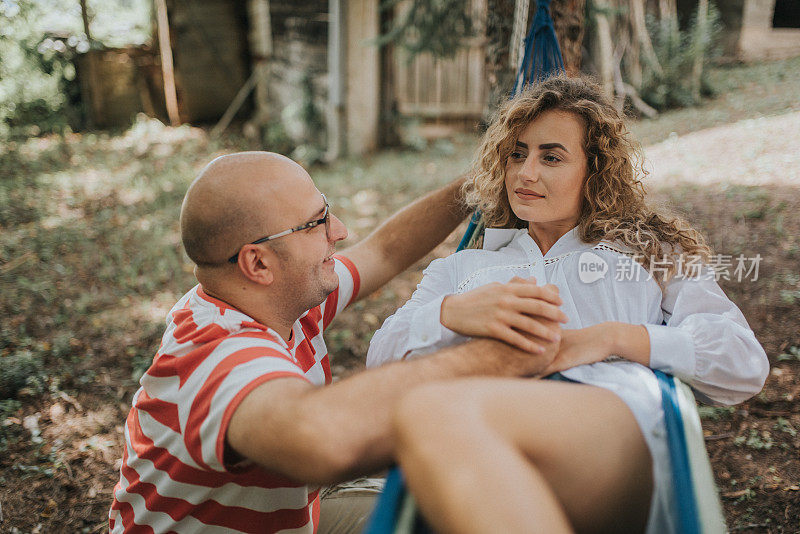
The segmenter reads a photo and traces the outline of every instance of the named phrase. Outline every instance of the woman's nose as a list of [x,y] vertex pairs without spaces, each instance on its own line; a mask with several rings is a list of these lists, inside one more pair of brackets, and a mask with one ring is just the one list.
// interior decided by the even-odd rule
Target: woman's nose
[[540,177],[540,169],[535,158],[531,157],[525,158],[525,160],[519,171],[520,178],[526,181],[537,182]]

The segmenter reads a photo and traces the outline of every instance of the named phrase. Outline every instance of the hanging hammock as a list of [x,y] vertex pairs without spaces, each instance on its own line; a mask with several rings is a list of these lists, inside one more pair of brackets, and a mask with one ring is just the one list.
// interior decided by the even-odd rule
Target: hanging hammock
[[[510,94],[511,99],[526,87],[536,82],[564,72],[564,66],[550,11],[551,0],[537,0],[537,9],[528,33],[523,43],[524,49],[524,54],[518,68],[514,86]],[[459,244],[457,251],[473,247],[485,228],[480,212],[476,211],[471,218],[466,231]],[[516,55],[515,45],[520,25],[524,26],[524,20],[527,14],[527,10],[524,6],[528,0],[517,0],[515,11],[515,21],[510,49],[510,53],[513,62]]]

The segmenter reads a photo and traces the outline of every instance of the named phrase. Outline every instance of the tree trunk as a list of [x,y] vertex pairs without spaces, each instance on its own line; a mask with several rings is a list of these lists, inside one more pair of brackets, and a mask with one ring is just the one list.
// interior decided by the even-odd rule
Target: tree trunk
[[[634,38],[631,40],[641,46],[641,51],[646,61],[655,72],[659,74],[663,72],[653,47],[646,25],[646,8],[644,0],[630,0],[630,17]],[[641,83],[641,75],[639,75],[637,80],[632,78],[633,85],[638,88]]]
[[[586,0],[553,0],[551,4],[551,12],[556,33],[561,49],[565,67],[568,75],[573,76],[580,72],[582,56],[582,46],[585,29],[584,17]],[[530,9],[531,12],[535,11],[535,1]]]
[[611,98],[614,94],[614,54],[610,23],[605,13],[610,6],[607,1],[596,0],[597,9],[595,15],[595,28],[597,43],[597,50],[598,68],[601,84],[606,94]]
[[177,100],[177,93],[174,75],[173,60],[167,9],[166,0],[156,0],[156,9],[159,45],[164,84],[165,101],[169,119],[172,126],[176,126],[180,125],[180,121],[179,110]]
[[661,20],[670,19],[677,20],[677,4],[676,0],[659,0],[659,14]]
[[93,127],[103,123],[102,115],[103,109],[103,93],[101,87],[99,76],[99,67],[98,63],[100,51],[93,48],[93,39],[90,30],[90,24],[86,0],[80,0],[80,4],[84,30],[86,38],[90,45],[90,48],[86,56],[86,64],[88,68],[88,81],[90,104],[89,125]]
[[697,14],[695,29],[694,43],[697,48],[696,54],[694,60],[691,86],[693,99],[696,103],[700,101],[701,78],[703,69],[707,39],[708,27],[708,0],[699,0]]

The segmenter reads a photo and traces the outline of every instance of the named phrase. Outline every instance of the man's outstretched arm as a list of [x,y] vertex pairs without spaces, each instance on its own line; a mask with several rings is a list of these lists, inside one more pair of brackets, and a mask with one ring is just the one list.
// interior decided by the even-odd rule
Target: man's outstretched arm
[[360,275],[361,283],[357,299],[367,296],[428,253],[448,236],[468,214],[461,200],[460,190],[465,178],[462,177],[443,187],[424,196],[398,211],[360,242],[345,250],[342,254],[355,263]]
[[391,462],[393,451],[392,418],[395,407],[404,394],[419,384],[459,377],[480,375],[491,376],[538,376],[552,361],[558,345],[553,343],[544,354],[530,354],[495,340],[479,339],[460,345],[447,348],[424,358],[408,362],[397,362],[359,373],[330,386],[316,387],[299,378],[281,378],[270,381],[256,388],[244,398],[234,412],[227,430],[227,444],[233,451],[267,468],[302,482],[313,484],[330,484],[359,475],[373,473],[385,467]]

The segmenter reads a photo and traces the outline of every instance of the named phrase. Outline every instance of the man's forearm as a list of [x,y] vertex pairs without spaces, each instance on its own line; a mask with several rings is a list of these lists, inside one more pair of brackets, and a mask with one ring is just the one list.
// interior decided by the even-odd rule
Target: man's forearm
[[460,178],[447,185],[422,197],[399,211],[383,223],[368,239],[376,239],[387,261],[398,264],[405,263],[400,270],[401,271],[420,259],[453,232],[458,225],[468,214],[461,200],[461,187],[465,178]]
[[366,296],[420,259],[448,236],[466,216],[467,212],[460,199],[460,188],[464,181],[462,177],[412,203],[394,214],[363,240],[345,251],[344,255],[351,259],[357,267],[361,276],[361,287],[360,296]]
[[412,388],[423,383],[469,376],[539,376],[552,360],[555,350],[536,355],[523,352],[497,341],[481,339],[445,349],[432,355],[409,362],[397,362],[360,373],[331,386],[309,391],[298,405],[298,413],[314,415],[321,440],[325,440],[325,445],[334,444],[340,448],[336,456],[342,460],[338,467],[339,472],[328,473],[322,483],[376,471],[386,466],[391,460],[393,449],[391,422],[394,408],[401,397]]

